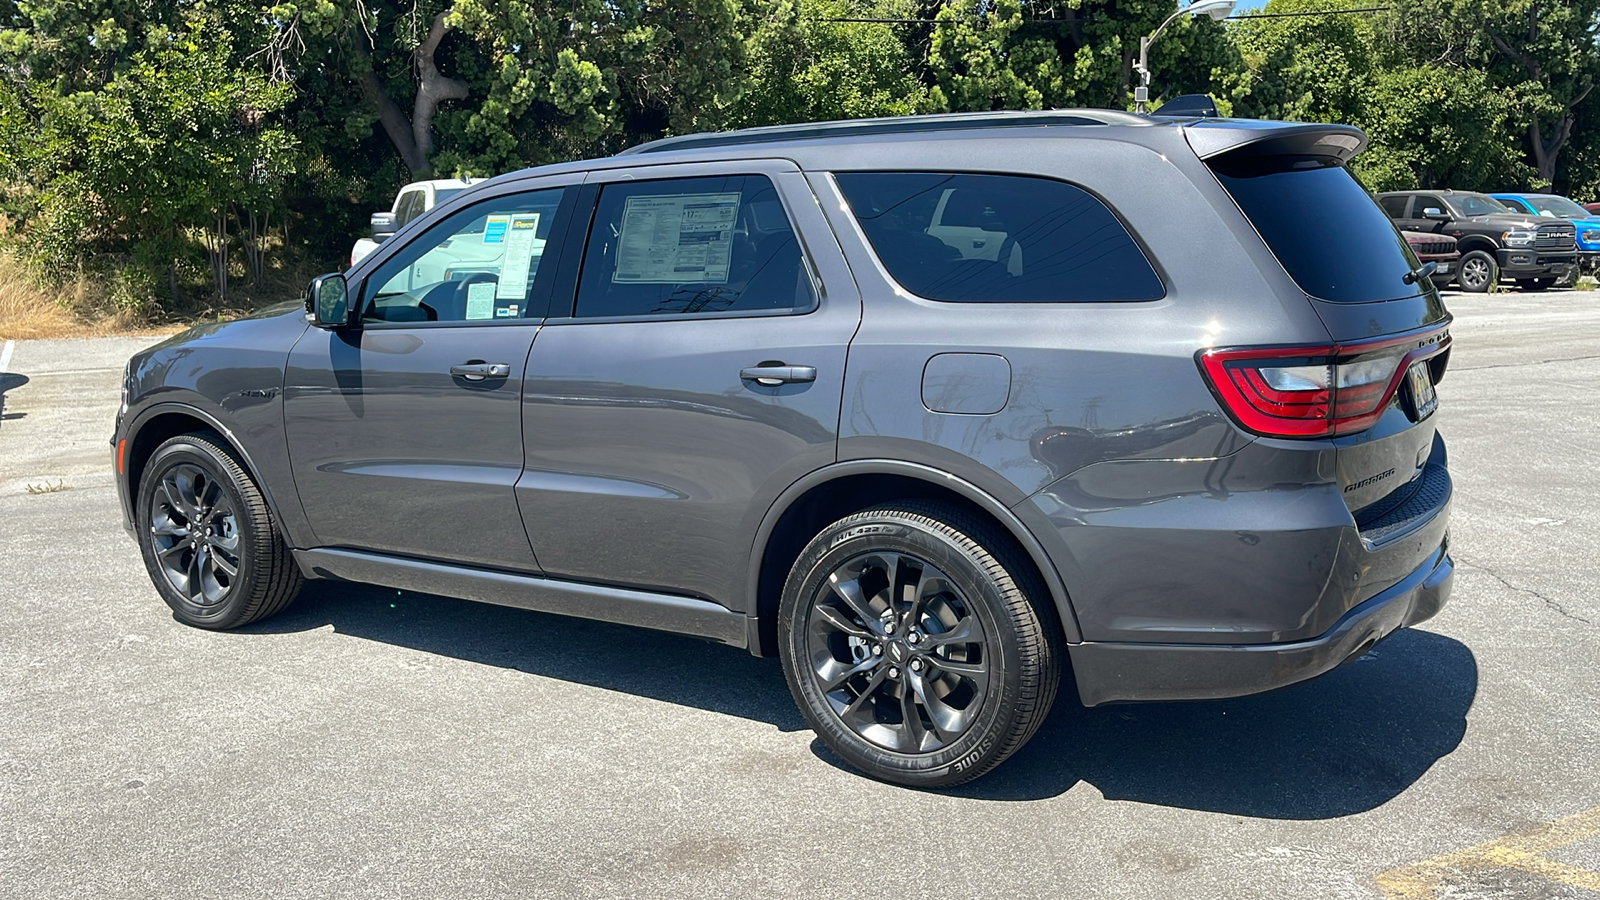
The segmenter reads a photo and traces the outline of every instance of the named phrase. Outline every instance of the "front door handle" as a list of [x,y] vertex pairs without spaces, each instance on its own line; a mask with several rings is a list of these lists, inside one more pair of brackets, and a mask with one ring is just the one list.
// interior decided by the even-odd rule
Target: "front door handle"
[[790,366],[779,363],[743,368],[740,373],[741,380],[752,381],[764,386],[776,386],[787,383],[798,383],[815,382],[817,375],[817,368],[808,366]]
[[449,373],[453,376],[458,376],[470,381],[481,381],[487,378],[505,378],[509,376],[510,370],[509,364],[498,363],[470,362],[465,364],[452,366]]

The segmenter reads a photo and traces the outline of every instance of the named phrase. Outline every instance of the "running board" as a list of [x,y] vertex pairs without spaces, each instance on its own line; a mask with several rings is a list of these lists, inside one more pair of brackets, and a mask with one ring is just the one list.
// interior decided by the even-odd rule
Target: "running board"
[[349,581],[634,626],[704,638],[740,648],[747,647],[746,616],[707,601],[678,596],[470,568],[351,550],[314,549],[293,551],[297,562],[308,577]]

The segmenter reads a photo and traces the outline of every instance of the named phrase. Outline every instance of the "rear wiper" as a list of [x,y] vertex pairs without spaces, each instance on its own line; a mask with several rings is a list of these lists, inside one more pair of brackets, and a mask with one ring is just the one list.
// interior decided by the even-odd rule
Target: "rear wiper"
[[1402,278],[1403,282],[1408,285],[1416,283],[1419,279],[1431,277],[1437,269],[1437,263],[1430,261],[1422,265],[1419,269],[1408,272]]

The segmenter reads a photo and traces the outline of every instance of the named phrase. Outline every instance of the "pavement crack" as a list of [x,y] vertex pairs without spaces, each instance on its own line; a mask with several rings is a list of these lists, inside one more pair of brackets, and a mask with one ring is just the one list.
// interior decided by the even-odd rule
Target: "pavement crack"
[[1509,368],[1518,368],[1565,362],[1587,361],[1600,359],[1600,354],[1575,357],[1551,358],[1512,363],[1494,364],[1475,366],[1451,366],[1449,371],[1476,371]]
[[1595,624],[1592,620],[1570,611],[1560,602],[1538,591],[1516,585],[1494,570],[1482,565],[1467,562],[1457,558],[1457,565],[1486,573],[1510,590],[1538,598],[1551,610],[1566,618],[1588,625]]

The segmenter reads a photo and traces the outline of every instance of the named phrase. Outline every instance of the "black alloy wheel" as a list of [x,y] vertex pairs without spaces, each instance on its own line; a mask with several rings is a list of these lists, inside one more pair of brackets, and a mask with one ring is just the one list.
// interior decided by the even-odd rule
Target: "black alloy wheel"
[[213,434],[186,434],[161,443],[145,464],[137,488],[136,511],[141,551],[154,586],[180,621],[208,629],[234,628],[274,614],[294,600],[303,584],[303,577],[279,534],[264,496],[224,441]]
[[180,463],[165,470],[150,498],[149,520],[151,545],[168,585],[195,607],[210,608],[223,602],[240,574],[240,540],[236,509],[218,478],[196,464]]
[[990,522],[957,507],[930,501],[907,501],[850,515],[823,530],[800,554],[785,585],[779,609],[780,657],[795,700],[822,741],[849,764],[878,779],[919,787],[941,787],[969,781],[997,766],[1028,741],[1049,712],[1058,685],[1061,654],[1059,628],[1048,593],[1010,538]]
[[989,632],[973,605],[943,572],[929,562],[909,554],[877,550],[842,562],[828,577],[813,599],[807,620],[807,661],[816,684],[839,719],[860,737],[886,749],[910,754],[943,748],[970,729],[990,690]]

